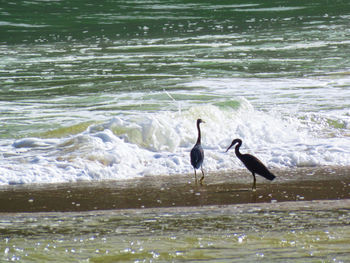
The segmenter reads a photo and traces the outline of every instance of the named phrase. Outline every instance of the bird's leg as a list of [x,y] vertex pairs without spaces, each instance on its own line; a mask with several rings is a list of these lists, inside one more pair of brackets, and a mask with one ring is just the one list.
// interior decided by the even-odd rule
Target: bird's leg
[[201,167],[202,176],[200,180],[200,183],[201,185],[204,178],[204,172],[202,166]]
[[252,189],[254,191],[256,191],[256,178],[254,173],[252,173],[254,179]]
[[196,169],[194,168],[195,182],[197,182]]

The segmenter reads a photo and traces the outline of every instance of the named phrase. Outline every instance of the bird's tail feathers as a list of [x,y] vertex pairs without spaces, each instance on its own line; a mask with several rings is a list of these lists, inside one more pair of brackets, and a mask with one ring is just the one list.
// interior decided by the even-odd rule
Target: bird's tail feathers
[[271,181],[275,179],[276,176],[274,174],[270,173],[263,175],[266,179],[271,180]]

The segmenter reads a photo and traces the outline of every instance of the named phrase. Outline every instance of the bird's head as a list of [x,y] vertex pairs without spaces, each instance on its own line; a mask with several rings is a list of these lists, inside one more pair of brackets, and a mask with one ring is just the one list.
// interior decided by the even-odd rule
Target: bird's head
[[206,123],[201,119],[197,119],[197,125],[199,125],[201,123]]
[[226,152],[237,143],[239,144],[239,147],[242,143],[242,140],[237,138],[238,139],[234,139],[231,144],[227,149]]

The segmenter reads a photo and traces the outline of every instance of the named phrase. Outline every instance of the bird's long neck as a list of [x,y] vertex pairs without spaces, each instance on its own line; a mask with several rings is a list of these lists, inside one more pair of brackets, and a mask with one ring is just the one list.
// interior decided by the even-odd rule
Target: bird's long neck
[[241,140],[240,143],[239,141],[235,148],[235,153],[238,158],[241,159],[242,155],[239,150],[242,144]]
[[200,123],[197,123],[198,136],[196,144],[201,144],[201,136]]

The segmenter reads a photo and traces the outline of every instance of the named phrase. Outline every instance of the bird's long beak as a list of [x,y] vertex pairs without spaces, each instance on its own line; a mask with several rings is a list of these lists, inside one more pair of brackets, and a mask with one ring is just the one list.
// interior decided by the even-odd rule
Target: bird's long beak
[[227,151],[235,144],[232,143],[227,149],[225,152],[229,152]]

